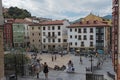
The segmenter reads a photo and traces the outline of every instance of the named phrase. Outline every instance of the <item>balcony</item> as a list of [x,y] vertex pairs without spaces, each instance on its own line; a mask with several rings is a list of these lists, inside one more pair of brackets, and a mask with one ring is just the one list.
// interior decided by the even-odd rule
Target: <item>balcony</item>
[[47,35],[46,38],[57,38],[57,36],[55,35]]

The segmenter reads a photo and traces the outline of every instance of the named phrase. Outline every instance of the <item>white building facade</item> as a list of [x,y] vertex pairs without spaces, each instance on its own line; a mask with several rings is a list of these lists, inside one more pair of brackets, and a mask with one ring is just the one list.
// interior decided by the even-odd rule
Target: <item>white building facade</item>
[[61,49],[67,49],[67,28],[66,27],[70,25],[68,21],[60,20],[55,20],[57,21],[52,21],[44,22],[41,24],[42,30],[41,29],[42,33],[42,44],[43,48],[42,46],[43,50],[52,51],[57,51]]
[[74,50],[84,50],[85,48],[89,48],[94,49],[96,44],[96,37],[95,32],[96,34],[96,28],[94,27],[78,27],[76,28],[68,28],[68,39],[69,47]]
[[68,41],[69,45],[68,48],[69,46],[69,51],[75,51],[86,52],[100,50],[104,50],[107,44],[106,39],[107,36],[106,35],[107,32],[106,31],[108,25],[105,24],[100,22],[83,22],[85,23],[80,22],[80,23],[70,25],[69,27],[68,25]]

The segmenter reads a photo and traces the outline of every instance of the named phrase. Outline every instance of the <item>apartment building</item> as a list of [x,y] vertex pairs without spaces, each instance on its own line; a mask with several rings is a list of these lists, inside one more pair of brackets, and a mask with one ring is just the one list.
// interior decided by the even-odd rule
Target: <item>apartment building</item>
[[42,49],[42,34],[41,36],[42,32],[41,31],[41,27],[39,23],[31,23],[33,24],[29,24],[29,31],[30,35],[29,33],[30,46],[30,50],[34,50],[41,51]]
[[5,19],[4,28],[3,26],[4,33],[3,31],[4,43],[4,49],[6,50],[10,50],[12,48],[13,44],[13,33],[12,26],[14,22],[14,19]]
[[67,45],[68,45],[67,41],[67,37],[68,33],[67,35],[67,30],[66,26],[69,26],[70,25],[68,21],[64,20],[57,20],[53,21],[49,21],[41,23],[42,30],[41,28],[42,34],[42,46],[43,50],[51,51],[55,50],[53,51],[66,50],[67,49]]
[[28,32],[29,28],[28,24],[32,23],[23,19],[15,19],[14,23],[13,24],[13,43],[14,47],[24,47],[28,46],[29,40],[29,30]]
[[93,51],[100,50],[104,50],[104,52],[108,53],[109,49],[110,41],[110,34],[109,30],[111,25],[107,24],[108,23],[103,22],[103,19],[90,13],[87,17],[83,18],[79,23],[71,24],[73,25],[68,26],[68,36],[69,50],[72,51],[72,50],[77,51],[77,50],[81,52],[87,52],[91,50]]

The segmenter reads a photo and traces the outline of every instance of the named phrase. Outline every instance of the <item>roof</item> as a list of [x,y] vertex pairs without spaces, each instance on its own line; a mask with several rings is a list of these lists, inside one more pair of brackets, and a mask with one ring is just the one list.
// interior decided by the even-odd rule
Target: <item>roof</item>
[[102,21],[103,19],[102,18],[91,13],[90,14],[83,18],[82,21],[93,21],[97,20],[98,21]]
[[84,22],[81,22],[73,24],[72,24],[69,26],[67,27],[69,28],[82,27],[109,27],[111,26],[107,23],[98,21],[88,21]]
[[24,19],[15,19],[14,23],[28,23],[26,24],[30,23],[31,23],[31,22]]
[[29,26],[40,26],[40,24],[38,23],[30,23]]
[[63,25],[64,20],[57,20],[53,21],[50,21],[42,22],[41,25]]

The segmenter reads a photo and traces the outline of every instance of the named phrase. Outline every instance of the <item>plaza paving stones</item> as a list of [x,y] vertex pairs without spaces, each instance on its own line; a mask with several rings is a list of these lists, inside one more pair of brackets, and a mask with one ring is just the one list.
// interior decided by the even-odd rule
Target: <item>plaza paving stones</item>
[[[65,65],[67,66],[67,62],[70,60],[72,60],[75,68],[75,73],[68,73],[65,71],[60,71],[50,70],[48,74],[48,80],[86,80],[86,67],[91,67],[90,57],[82,57],[83,61],[83,64],[79,64],[80,58],[79,56],[75,56],[71,54],[66,55],[62,57],[61,58],[58,54],[57,56],[57,60],[53,62],[51,60],[51,55],[49,54],[41,54],[43,55],[38,55],[38,57],[42,58],[42,61],[40,62],[47,62],[48,64],[48,66],[52,67],[56,64],[60,66],[64,64]],[[40,72],[40,76],[39,74],[40,79],[37,79],[36,76],[32,77],[24,78],[20,78],[17,80],[45,80],[44,73],[42,72]],[[93,66],[96,66],[97,62],[98,59],[96,58],[92,58],[94,59],[93,62]],[[108,67],[109,64],[106,63],[109,63],[107,62],[104,64],[108,64],[106,65]],[[103,74],[102,72],[104,71],[102,71],[101,74]],[[105,67],[105,65],[103,65],[104,67]],[[112,60],[107,60],[110,61]],[[103,68],[105,69],[107,68]]]

